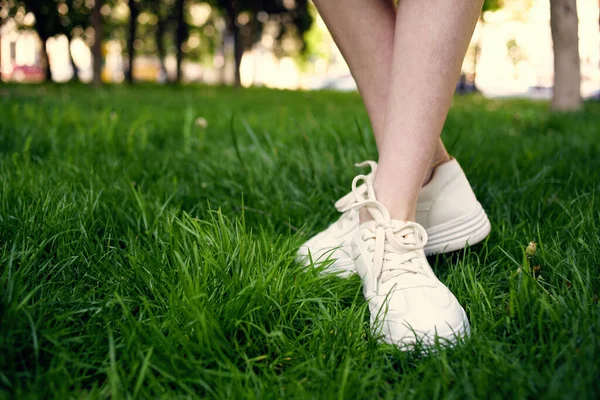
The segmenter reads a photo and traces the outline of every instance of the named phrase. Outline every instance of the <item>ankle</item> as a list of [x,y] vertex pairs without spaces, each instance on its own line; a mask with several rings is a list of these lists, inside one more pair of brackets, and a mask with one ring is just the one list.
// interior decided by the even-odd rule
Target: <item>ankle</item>
[[[391,219],[401,221],[409,221],[416,222],[416,207],[409,207],[405,209],[396,207],[393,207],[399,204],[392,204],[395,202],[390,202],[384,200],[380,202],[385,206],[389,213]],[[371,221],[375,219],[367,208],[368,207],[362,207],[359,211],[359,224],[362,224],[366,222]]]
[[433,174],[436,168],[440,165],[446,162],[451,160],[451,156],[447,153],[443,153],[445,154],[442,154],[437,158],[433,160],[432,161],[431,165],[428,170],[424,179],[422,185],[423,186],[427,185],[431,180],[433,176]]
[[422,187],[428,184],[430,181],[433,175],[434,167],[430,167],[427,172],[422,184]]

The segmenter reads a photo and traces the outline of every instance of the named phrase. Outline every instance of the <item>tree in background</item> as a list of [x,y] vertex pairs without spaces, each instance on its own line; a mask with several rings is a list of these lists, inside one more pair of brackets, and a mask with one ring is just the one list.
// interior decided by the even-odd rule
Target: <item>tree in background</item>
[[580,89],[581,81],[580,58],[579,54],[578,23],[576,0],[550,0],[551,22],[551,26],[554,54],[554,86],[552,102],[552,109],[560,111],[570,111],[580,109],[582,105]]
[[48,39],[62,31],[59,21],[59,15],[57,5],[54,1],[28,0],[23,1],[27,10],[33,13],[35,17],[35,28],[42,43],[41,47],[47,81],[52,81],[52,72],[46,46]]
[[[2,34],[2,28],[4,24],[6,18],[8,18],[9,14],[8,2],[6,1],[1,1],[0,4],[0,42],[1,44]],[[3,82],[2,71],[0,68],[0,84]],[[0,50],[0,67],[2,64],[2,53]]]
[[160,63],[161,75],[165,77],[168,81],[167,71],[165,63],[165,59],[167,54],[165,44],[165,36],[167,32],[172,13],[172,2],[162,1],[149,1],[148,6],[149,12],[156,16],[156,23],[153,32],[157,50],[157,55]]
[[74,37],[72,33],[77,32],[79,36],[84,36],[85,28],[89,27],[89,20],[88,16],[90,9],[87,2],[74,0],[24,0],[20,1],[10,0],[5,0],[0,3],[4,14],[8,17],[14,17],[19,10],[24,10],[32,13],[35,19],[35,23],[34,28],[38,35],[42,44],[41,49],[46,79],[48,81],[52,80],[52,72],[46,47],[48,39],[57,35],[64,34],[69,40],[69,54],[71,65],[73,69],[74,79],[78,79],[78,70],[70,51],[70,45]]
[[[241,86],[241,81],[240,68],[244,50],[244,46],[239,23],[238,18],[242,9],[241,0],[217,0],[217,5],[221,7],[225,12],[227,29],[233,38],[234,46],[234,57],[235,63],[234,84],[237,88]],[[251,8],[250,5],[254,5],[254,1],[247,1],[244,8]]]
[[[149,36],[154,40],[156,48],[151,47],[151,52],[156,52],[157,57],[160,65],[161,75],[167,77],[167,71],[165,60],[169,52],[167,43],[173,45],[176,62],[174,82],[180,82],[182,78],[183,47],[189,36],[190,28],[186,17],[189,13],[186,0],[165,0],[161,1],[145,0],[138,0],[137,11],[138,16],[144,16],[144,23],[137,24],[136,33],[137,37],[144,42],[144,46],[146,53],[149,49],[148,42]],[[154,17],[151,23],[148,16]]]
[[[128,60],[124,69],[127,82],[133,83],[133,68],[137,47],[146,51],[157,52],[161,70],[166,75],[165,58],[169,52],[166,43],[171,43],[176,57],[176,82],[182,80],[182,65],[185,52],[189,53],[191,47],[187,44],[191,30],[188,18],[190,5],[205,4],[212,5],[215,11],[207,24],[208,30],[203,27],[195,27],[195,51],[214,51],[217,38],[223,42],[227,36],[233,39],[234,55],[235,85],[241,85],[240,70],[243,53],[261,39],[264,27],[268,24],[275,31],[272,49],[277,56],[294,53],[304,48],[304,35],[311,26],[312,17],[308,11],[308,0],[210,0],[206,1],[190,0],[106,0],[87,1],[76,0],[0,0],[4,3],[21,4],[35,16],[35,28],[43,44],[42,51],[48,81],[53,79],[46,47],[47,39],[64,33],[70,41],[77,37],[86,38],[93,55],[94,82],[98,86],[101,82],[102,56],[102,41],[105,36],[124,42]],[[210,45],[196,46],[203,32],[221,30],[218,20],[225,20],[225,32],[219,32],[210,39]],[[154,38],[157,46],[150,51],[145,40],[150,33]],[[151,24],[139,21],[148,20],[143,13],[156,17]],[[78,71],[72,56],[70,54],[75,78]],[[123,8],[129,11],[128,15],[123,12]]]
[[103,20],[101,10],[103,4],[103,0],[95,0],[94,6],[92,10],[91,18],[94,31],[94,42],[92,47],[93,63],[93,84],[97,87],[102,84],[102,52],[103,28]]
[[280,43],[286,37],[293,35],[300,39],[304,48],[304,35],[309,29],[312,23],[312,18],[308,9],[308,0],[214,0],[214,5],[224,12],[227,29],[233,39],[234,47],[235,72],[234,83],[237,87],[241,86],[240,68],[244,51],[250,48],[260,39],[263,28],[266,23],[274,23],[278,25],[279,34],[275,38]]
[[59,1],[56,6],[58,10],[59,18],[59,23],[63,29],[54,34],[63,34],[69,39],[69,51],[70,61],[73,72],[72,80],[79,80],[79,74],[78,69],[71,52],[71,44],[77,36],[85,37],[86,28],[91,25],[90,15],[92,8],[87,6],[90,4],[79,0],[70,0],[66,1]]
[[[286,54],[281,45],[284,38],[294,36],[302,44],[304,34],[311,26],[312,18],[309,14],[307,0],[287,0],[283,3],[279,0],[210,0],[206,1],[184,0],[167,0],[159,1],[141,0],[140,4],[143,10],[157,17],[157,21],[150,31],[154,37],[162,71],[166,73],[165,58],[169,47],[174,50],[176,63],[175,81],[180,82],[182,78],[182,68],[184,57],[189,57],[193,54],[198,58],[206,58],[206,54],[197,54],[201,52],[209,52],[212,56],[218,46],[215,42],[220,41],[221,49],[228,36],[233,40],[234,56],[235,85],[241,85],[240,68],[243,53],[261,39],[265,24],[277,25],[279,34],[276,39],[274,49],[278,55]],[[191,9],[201,3],[211,6],[210,17],[200,26],[192,26]],[[189,42],[192,31],[195,45],[192,47]],[[221,20],[225,21],[225,32],[221,32]],[[203,45],[197,46],[199,37]],[[210,39],[205,32],[211,32]],[[172,46],[165,46],[167,42]]]
[[78,80],[78,70],[71,53],[70,46],[76,31],[78,36],[85,37],[84,31],[90,24],[90,20],[89,16],[91,9],[88,2],[73,0],[23,0],[22,2],[28,12],[31,12],[35,18],[35,28],[42,43],[42,55],[45,61],[46,77],[47,80],[52,80],[52,73],[47,51],[46,46],[48,39],[57,35],[65,34],[69,41],[69,54],[71,65],[73,69],[73,79]]
[[[16,7],[16,1],[12,0],[1,0],[0,3],[0,44],[1,42],[1,31],[6,19],[13,17]],[[3,83],[2,72],[0,69],[0,83]],[[0,67],[2,64],[2,55],[0,50]]]
[[180,83],[182,79],[183,44],[188,36],[189,32],[188,26],[185,17],[185,0],[176,0],[175,6],[176,26],[175,38],[176,60],[176,82]]
[[136,0],[128,0],[129,16],[129,27],[127,41],[127,45],[128,65],[126,73],[126,79],[128,83],[133,84],[133,75],[135,52],[135,43],[137,28],[139,12],[138,3]]

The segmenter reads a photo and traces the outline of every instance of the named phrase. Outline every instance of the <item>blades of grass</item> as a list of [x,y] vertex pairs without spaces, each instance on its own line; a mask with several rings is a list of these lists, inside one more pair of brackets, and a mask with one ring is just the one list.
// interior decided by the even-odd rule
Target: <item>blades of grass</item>
[[109,383],[110,391],[112,398],[119,398],[119,392],[120,380],[117,369],[116,354],[115,347],[114,338],[112,330],[108,324],[107,328],[109,347],[109,369],[107,372],[107,376]]
[[5,304],[11,304],[13,300],[14,281],[13,278],[13,264],[16,252],[17,246],[16,240],[12,245],[7,265],[2,275],[2,286],[6,288],[3,296]]
[[303,130],[302,131],[299,125],[298,126],[302,135],[303,141],[302,141],[304,153],[307,161],[310,174],[310,180],[315,184],[317,183],[316,176],[315,166],[310,146],[309,138]]
[[140,390],[143,383],[148,370],[148,368],[153,351],[153,347],[150,347],[144,359],[141,367],[134,387],[133,398],[137,398]]
[[258,151],[262,159],[271,167],[273,166],[273,160],[269,156],[262,145],[259,141],[254,131],[251,127],[246,120],[242,120],[242,123],[246,131],[252,142]]
[[31,315],[27,310],[22,310],[25,314],[30,325],[32,340],[35,355],[36,361],[37,363],[39,360],[39,345],[36,326]]
[[232,114],[230,120],[230,131],[235,151],[237,157],[241,167],[244,172],[247,170],[245,163],[241,154],[239,145],[235,128],[235,114]]
[[134,185],[130,183],[129,185],[131,192],[134,196],[135,202],[141,214],[143,226],[146,233],[149,232],[149,227],[147,215],[147,209],[146,204],[139,189],[137,189]]
[[182,127],[183,145],[184,153],[188,154],[192,152],[192,132],[194,116],[195,112],[191,107],[187,107],[184,112],[183,129]]
[[42,287],[43,286],[39,285],[32,290],[27,293],[19,303],[16,308],[16,312],[20,310],[26,305],[29,300],[36,292],[42,288]]

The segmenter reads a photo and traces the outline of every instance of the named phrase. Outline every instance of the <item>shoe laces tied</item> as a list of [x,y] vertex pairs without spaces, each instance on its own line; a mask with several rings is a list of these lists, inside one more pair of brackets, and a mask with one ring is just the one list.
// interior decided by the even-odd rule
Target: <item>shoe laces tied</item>
[[[335,202],[335,206],[338,212],[342,212],[343,214],[341,218],[337,222],[337,227],[340,229],[344,229],[347,223],[354,225],[355,221],[359,218],[358,210],[350,208],[348,208],[358,201],[366,200],[367,190],[366,186],[360,186],[345,195]],[[372,168],[372,174],[366,175],[367,179],[373,179],[378,165],[373,161],[366,161],[355,165],[359,166],[370,165]],[[354,212],[345,212],[347,211],[356,211]]]
[[[376,293],[379,294],[379,286],[393,278],[406,274],[419,275],[429,279],[430,277],[427,269],[423,267],[420,252],[424,247],[428,239],[425,229],[417,223],[408,221],[404,222],[393,221],[387,209],[383,204],[376,200],[373,183],[377,164],[372,161],[366,161],[355,165],[359,167],[370,166],[373,172],[369,175],[357,175],[352,182],[352,190],[343,204],[339,204],[342,212],[354,209],[366,208],[376,222],[376,227],[372,229],[364,229],[362,239],[367,242],[368,251],[373,252],[373,274],[375,278],[374,287]],[[360,182],[364,182],[367,191],[357,189]]]

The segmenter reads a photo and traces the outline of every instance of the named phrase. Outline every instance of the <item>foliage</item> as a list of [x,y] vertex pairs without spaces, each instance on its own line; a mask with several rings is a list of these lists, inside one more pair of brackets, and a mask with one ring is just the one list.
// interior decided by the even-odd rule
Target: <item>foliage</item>
[[484,2],[482,8],[482,12],[491,11],[495,11],[503,7],[504,3],[504,0],[484,0]]
[[[304,50],[301,55],[302,67],[305,67],[310,58],[318,58],[327,59],[331,57],[331,52],[329,48],[331,38],[326,36],[330,35],[315,24],[311,24],[311,26],[304,36],[305,45]],[[316,18],[318,12],[315,6],[313,5],[309,7],[309,12],[311,13],[313,20]]]
[[[312,23],[312,17],[309,11],[309,0],[293,0],[289,1],[275,0],[211,0],[211,4],[221,10],[228,19],[228,25],[237,24],[240,28],[244,48],[248,49],[260,39],[266,23],[274,24],[278,27],[275,37],[275,46],[274,50],[277,55],[282,55],[294,50],[285,47],[284,38],[301,40],[301,46],[294,46],[298,49],[304,49],[304,35],[309,29]],[[244,15],[241,23],[239,15]]]
[[462,165],[493,224],[492,235],[483,245],[459,254],[431,259],[435,272],[465,306],[474,331],[464,345],[430,354],[404,353],[376,341],[368,327],[368,311],[358,279],[343,280],[304,270],[293,261],[298,245],[337,217],[332,201],[348,191],[356,161],[377,156],[359,95],[323,92],[240,91],[202,87],[171,88],[110,86],[91,92],[83,86],[7,86],[0,99],[0,283],[0,397],[17,398],[460,398],[599,398],[600,268],[598,182],[600,143],[597,139],[598,104],[588,104],[583,112],[572,115],[549,115],[546,103],[521,100],[485,100],[479,97],[457,98],[444,129],[445,140]]
[[42,38],[48,38],[55,35],[64,34],[70,37],[72,31],[77,27],[81,33],[89,24],[89,16],[91,9],[86,1],[80,0],[71,0],[67,1],[61,0],[22,0],[26,10],[31,12],[35,15],[36,21],[36,29]]
[[[215,54],[217,48],[224,48],[225,38],[230,35],[234,38],[236,61],[236,74],[239,78],[239,66],[244,49],[250,48],[261,39],[264,27],[269,25],[274,34],[272,49],[277,56],[297,55],[305,49],[304,35],[311,26],[312,17],[308,11],[308,0],[210,0],[206,2],[190,0],[133,0],[129,2],[122,0],[107,0],[103,7],[104,38],[120,40],[121,48],[133,53],[138,51],[144,54],[157,54],[164,71],[166,53],[175,53],[178,61],[178,70],[184,52],[191,58],[206,61]],[[91,22],[90,15],[94,2],[79,0],[2,0],[3,9],[9,10],[2,13],[3,17],[15,14],[20,6],[35,15],[35,27],[42,41],[59,34],[84,37]],[[210,16],[200,27],[190,24],[189,8],[200,4],[211,4],[215,12],[210,12]],[[129,27],[132,11],[135,19],[134,25]],[[88,43],[92,43],[95,38],[89,38]],[[52,73],[47,66],[48,77]],[[130,12],[122,12],[129,7]]]

